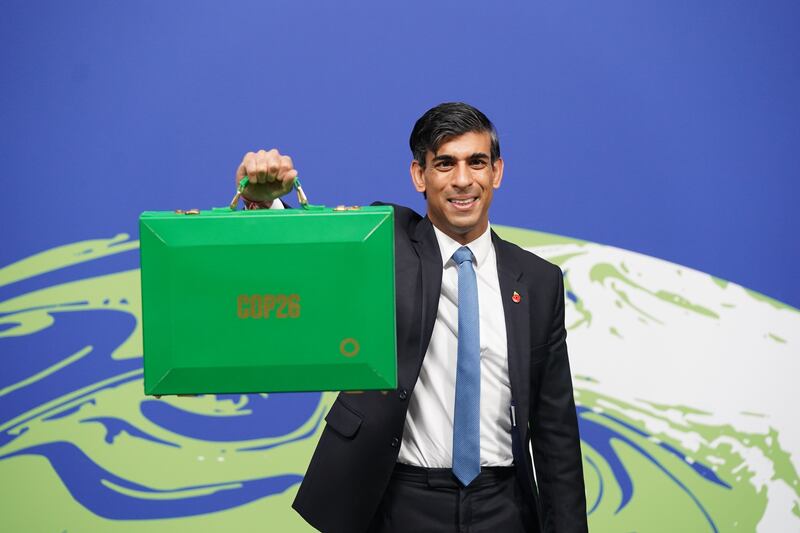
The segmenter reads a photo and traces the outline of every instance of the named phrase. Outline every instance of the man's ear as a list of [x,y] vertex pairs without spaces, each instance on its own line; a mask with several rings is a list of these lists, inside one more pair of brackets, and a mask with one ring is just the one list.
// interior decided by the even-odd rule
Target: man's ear
[[492,185],[494,189],[498,189],[502,181],[504,168],[504,162],[502,158],[498,158],[492,165],[493,171],[493,176]]
[[410,168],[410,172],[413,184],[416,190],[421,193],[425,193],[426,189],[424,177],[424,170],[417,160],[413,159]]

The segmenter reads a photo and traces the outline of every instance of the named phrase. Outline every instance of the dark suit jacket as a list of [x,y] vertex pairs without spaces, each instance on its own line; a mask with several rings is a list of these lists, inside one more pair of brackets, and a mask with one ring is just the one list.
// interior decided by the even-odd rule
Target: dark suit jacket
[[[443,268],[440,252],[431,222],[406,207],[395,206],[396,307],[398,360],[398,389],[393,391],[369,391],[357,394],[340,393],[327,416],[326,424],[293,506],[311,525],[324,532],[358,533],[367,529],[389,482],[398,455],[409,400],[415,386],[436,319]],[[563,276],[558,267],[501,239],[492,231],[507,330],[508,360],[512,397],[516,407],[517,426],[512,434],[516,471],[542,531],[575,532],[586,531],[586,509],[578,428],[565,339]],[[532,447],[537,479],[533,475],[529,443]],[[522,295],[519,304],[511,300],[515,291]]]

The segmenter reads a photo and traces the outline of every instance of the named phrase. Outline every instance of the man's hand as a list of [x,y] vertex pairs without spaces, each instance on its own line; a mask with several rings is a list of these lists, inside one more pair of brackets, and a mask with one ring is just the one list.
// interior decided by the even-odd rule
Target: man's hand
[[262,150],[255,152],[248,152],[244,157],[236,172],[236,186],[238,190],[239,183],[244,177],[248,177],[249,182],[243,193],[243,197],[250,201],[267,202],[283,196],[291,191],[295,180],[298,174],[289,156],[281,155],[275,148],[268,151]]

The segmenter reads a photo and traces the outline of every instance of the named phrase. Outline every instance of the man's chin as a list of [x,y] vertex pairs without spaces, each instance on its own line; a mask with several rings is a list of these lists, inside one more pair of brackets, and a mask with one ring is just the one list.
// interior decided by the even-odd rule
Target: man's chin
[[448,225],[456,231],[460,233],[467,233],[474,230],[480,223],[480,217],[473,213],[465,213],[463,214],[455,214],[455,216],[449,216],[447,220]]
[[470,234],[476,232],[479,228],[480,224],[480,220],[473,220],[475,219],[464,217],[459,218],[449,218],[447,221],[448,231],[445,233],[448,233],[461,236]]

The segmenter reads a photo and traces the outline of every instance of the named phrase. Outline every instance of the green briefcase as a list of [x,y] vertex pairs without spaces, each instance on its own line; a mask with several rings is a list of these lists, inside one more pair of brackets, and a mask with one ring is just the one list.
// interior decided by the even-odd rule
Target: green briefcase
[[304,209],[234,211],[229,208],[186,212],[143,212],[140,217],[140,233],[145,395],[384,389],[396,389],[396,357],[393,208],[386,206],[330,209],[303,204]]

